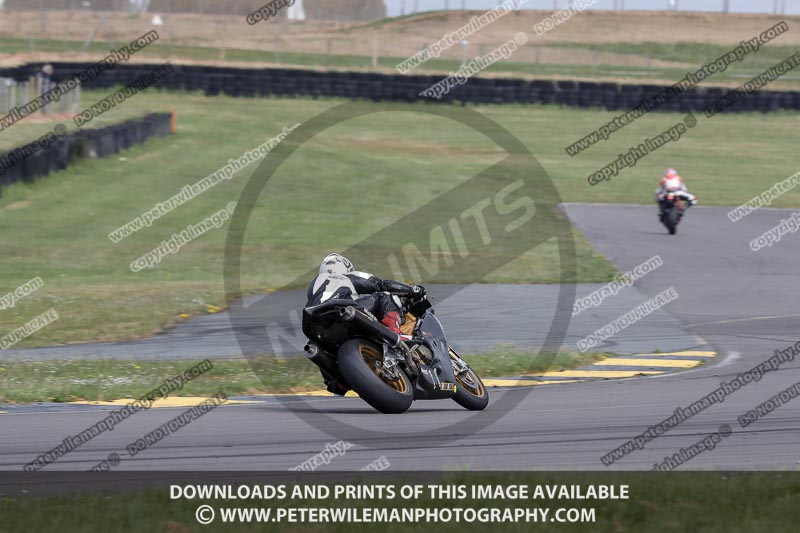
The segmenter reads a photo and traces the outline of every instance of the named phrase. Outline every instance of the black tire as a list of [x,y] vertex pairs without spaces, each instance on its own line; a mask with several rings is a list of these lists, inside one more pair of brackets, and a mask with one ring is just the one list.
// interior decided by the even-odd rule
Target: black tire
[[453,398],[454,401],[468,410],[477,411],[485,409],[488,405],[489,401],[488,391],[479,376],[458,355],[451,347],[449,350],[451,359],[457,359],[467,365],[468,371],[463,375],[456,374],[456,392]]
[[678,222],[678,214],[677,210],[673,207],[666,210],[664,217],[664,224],[667,228],[670,235],[676,234]]
[[402,413],[409,409],[413,401],[413,392],[411,383],[403,371],[399,370],[399,379],[390,381],[375,370],[375,362],[383,359],[383,351],[381,346],[365,339],[356,338],[345,342],[338,351],[338,361],[340,370],[351,387],[361,398],[378,411],[387,414],[397,414]]

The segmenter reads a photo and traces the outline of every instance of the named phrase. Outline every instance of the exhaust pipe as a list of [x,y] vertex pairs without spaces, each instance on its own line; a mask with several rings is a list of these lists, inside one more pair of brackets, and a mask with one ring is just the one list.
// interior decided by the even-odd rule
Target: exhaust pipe
[[315,344],[311,344],[309,343],[304,346],[304,351],[306,355],[309,359],[313,359],[315,357],[319,354],[319,347]]
[[346,321],[351,322],[365,332],[376,336],[388,342],[391,347],[395,348],[399,346],[401,342],[400,336],[385,326],[369,318],[362,312],[351,306],[340,308],[341,318]]
[[324,351],[319,349],[318,345],[311,343],[309,343],[304,346],[304,350],[306,357],[331,376],[335,376],[339,374],[336,363],[331,355]]

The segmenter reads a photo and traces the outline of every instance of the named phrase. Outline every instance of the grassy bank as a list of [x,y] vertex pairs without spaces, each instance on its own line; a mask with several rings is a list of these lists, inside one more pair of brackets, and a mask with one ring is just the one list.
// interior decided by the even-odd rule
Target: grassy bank
[[[112,400],[122,398],[138,398],[156,388],[166,379],[182,374],[200,361],[137,361],[115,360],[79,360],[75,361],[53,361],[0,363],[0,403],[65,402],[80,400]],[[213,362],[213,368],[187,384],[173,396],[209,396],[221,390],[229,396],[258,394],[299,392],[324,388],[317,367],[302,357],[280,359],[273,357],[262,357],[249,360],[218,360]],[[489,353],[465,356],[474,369],[484,378],[518,374],[524,372],[554,371],[573,368],[602,359],[600,354],[569,352],[559,353],[548,365],[543,357],[535,359],[529,354],[509,349],[499,349]]]

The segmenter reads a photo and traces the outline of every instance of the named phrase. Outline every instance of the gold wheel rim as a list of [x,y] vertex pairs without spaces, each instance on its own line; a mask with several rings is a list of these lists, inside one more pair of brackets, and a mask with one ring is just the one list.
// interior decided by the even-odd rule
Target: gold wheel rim
[[[473,370],[470,367],[467,372],[463,374],[456,374],[455,378],[459,385],[460,385],[471,394],[478,397],[483,397],[486,390],[481,380],[475,375]],[[455,359],[462,360],[450,348],[450,355],[451,359]],[[474,375],[476,379],[472,379]]]
[[360,354],[374,374],[386,384],[398,393],[406,393],[408,389],[407,382],[400,376],[394,380],[388,379],[382,372],[378,370],[378,363],[383,363],[383,358],[382,353],[372,346],[361,344],[359,347]]

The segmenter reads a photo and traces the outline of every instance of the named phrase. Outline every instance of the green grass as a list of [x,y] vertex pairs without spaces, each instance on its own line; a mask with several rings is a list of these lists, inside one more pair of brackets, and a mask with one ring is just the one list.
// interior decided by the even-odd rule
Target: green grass
[[[38,275],[46,286],[0,314],[0,334],[11,331],[53,306],[62,318],[21,342],[19,347],[94,340],[120,340],[146,336],[180,320],[179,314],[204,314],[224,305],[222,267],[227,225],[206,234],[151,269],[133,274],[130,263],[188,225],[195,224],[238,198],[255,164],[116,245],[107,238],[108,233],[223,166],[229,160],[277,135],[285,127],[306,121],[340,101],[301,99],[248,99],[147,91],[104,114],[99,121],[119,120],[153,111],[177,110],[178,132],[109,158],[84,161],[32,184],[16,184],[3,190],[0,205],[1,234],[0,296]],[[392,110],[339,124],[303,145],[279,170],[259,198],[245,236],[241,283],[245,293],[255,293],[292,283],[299,274],[313,267],[324,253],[353,245],[501,160],[503,151],[471,129],[420,112],[430,104],[392,104],[381,107],[362,101],[362,108]],[[608,112],[553,106],[482,106],[476,109],[508,128],[540,160],[565,201],[650,203],[657,181],[666,167],[677,167],[702,204],[737,205],[797,171],[794,155],[796,113],[742,114],[704,119],[679,142],[666,145],[608,182],[590,188],[585,178],[627,149],[677,121],[682,115],[651,113],[576,157],[567,156],[563,148],[614,116]],[[561,266],[552,240],[487,276],[449,274],[424,281],[467,282],[551,283],[559,280]],[[614,268],[577,234],[578,282],[603,282],[612,279]],[[4,142],[19,144],[52,128],[52,124],[21,122],[3,133]],[[775,201],[777,207],[800,206],[800,191],[790,191]],[[83,108],[111,93],[84,92]],[[405,242],[407,228],[398,227],[396,240]]]
[[[219,519],[219,508],[272,508],[276,508],[409,507],[409,501],[399,497],[401,484],[466,485],[467,498],[432,498],[425,487],[422,498],[411,500],[411,507],[432,508],[549,508],[548,518],[552,518],[558,508],[595,508],[596,522],[569,524],[547,521],[536,523],[491,523],[490,531],[545,531],[652,532],[701,531],[709,533],[750,533],[795,531],[800,512],[796,503],[800,488],[797,472],[738,473],[694,472],[662,474],[623,472],[573,473],[532,472],[518,473],[485,473],[453,472],[443,474],[437,479],[395,472],[391,478],[355,474],[339,476],[340,482],[393,485],[398,496],[394,499],[321,499],[292,497],[293,487],[313,483],[326,483],[325,479],[304,479],[274,478],[265,474],[260,482],[254,482],[251,476],[239,482],[232,476],[224,482],[179,476],[169,482],[178,484],[229,483],[233,485],[283,484],[287,493],[285,499],[222,500],[171,499],[167,487],[119,493],[82,493],[49,497],[17,497],[0,499],[0,516],[4,531],[30,533],[50,531],[87,532],[124,532],[261,531],[389,531],[396,532],[419,531],[422,524],[324,524],[316,523],[224,524]],[[628,485],[628,499],[590,500],[543,499],[529,500],[472,498],[470,485],[528,485],[530,495],[536,486],[580,485],[585,490],[590,485]],[[213,506],[218,518],[209,526],[200,526],[195,517],[196,508],[204,504]],[[435,524],[436,531],[461,532],[472,524],[453,522]]]
[[[156,388],[167,378],[182,374],[200,361],[75,360],[71,361],[8,362],[0,363],[0,403],[63,402],[82,400],[112,400],[122,398],[139,398]],[[209,396],[221,390],[229,396],[257,394],[290,393],[324,388],[317,367],[303,357],[278,358],[265,356],[246,360],[215,360],[212,369],[186,384],[183,389],[173,392],[172,396]],[[509,347],[501,347],[488,353],[464,356],[480,376],[485,378],[514,375],[524,372],[555,371],[574,368],[600,360],[604,355],[591,353],[559,352],[548,365],[543,359]]]

